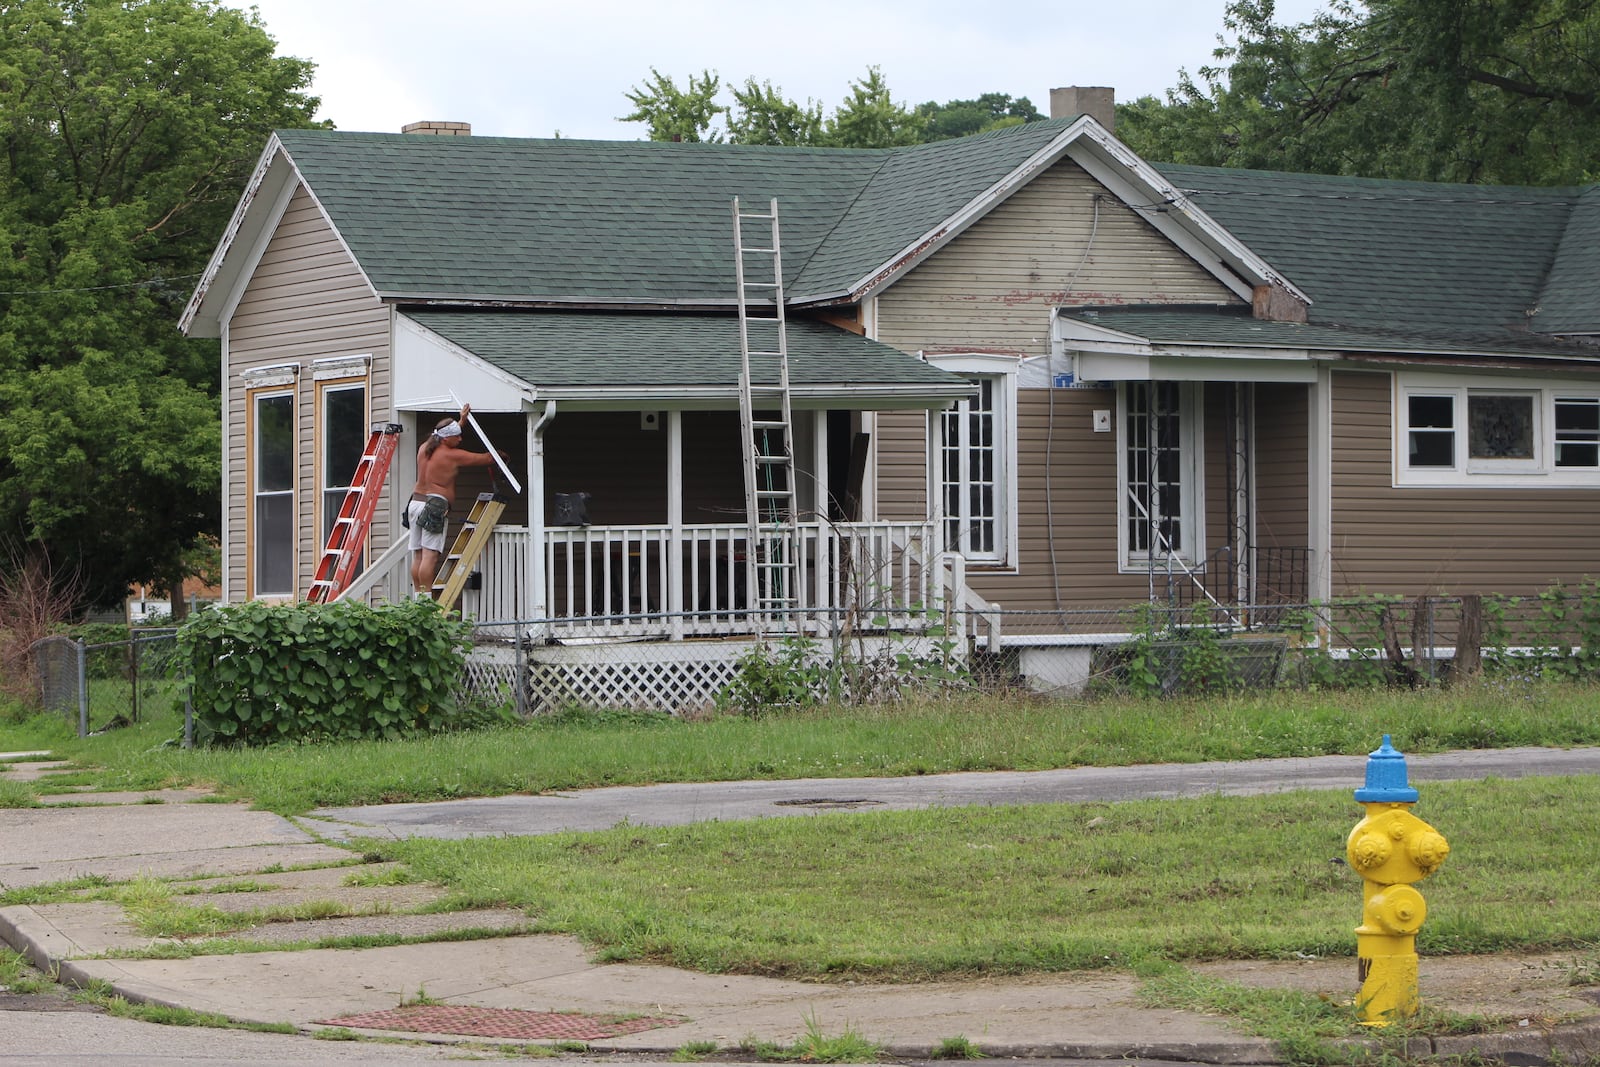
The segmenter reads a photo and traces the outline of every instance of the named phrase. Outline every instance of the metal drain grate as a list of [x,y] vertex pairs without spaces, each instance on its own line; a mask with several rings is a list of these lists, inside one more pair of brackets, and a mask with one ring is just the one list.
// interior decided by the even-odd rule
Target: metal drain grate
[[597,1040],[636,1033],[655,1028],[677,1025],[683,1020],[659,1016],[628,1016],[536,1011],[453,1005],[410,1005],[392,1009],[315,1021],[320,1025],[426,1033],[521,1039]]

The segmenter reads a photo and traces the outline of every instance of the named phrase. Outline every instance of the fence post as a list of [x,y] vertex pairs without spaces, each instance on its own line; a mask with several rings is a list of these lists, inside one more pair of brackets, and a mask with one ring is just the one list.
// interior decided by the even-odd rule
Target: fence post
[[79,719],[78,736],[82,738],[88,735],[88,717],[89,713],[86,659],[86,645],[80,638],[73,642],[77,651],[77,674],[79,705]]
[[514,675],[513,680],[514,694],[514,708],[519,718],[526,719],[529,713],[526,689],[528,682],[526,673],[527,659],[525,651],[526,643],[529,639],[527,633],[522,627],[517,626],[514,647]]

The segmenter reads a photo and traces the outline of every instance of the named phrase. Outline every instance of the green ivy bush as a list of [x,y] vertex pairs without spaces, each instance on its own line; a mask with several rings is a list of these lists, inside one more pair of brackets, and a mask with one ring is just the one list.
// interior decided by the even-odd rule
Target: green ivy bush
[[455,692],[467,654],[470,625],[442,611],[432,600],[411,600],[375,608],[358,602],[268,604],[253,602],[200,612],[183,627],[177,639],[193,674],[193,704],[197,738],[212,743],[257,745],[277,742],[396,738],[454,728],[459,713]]

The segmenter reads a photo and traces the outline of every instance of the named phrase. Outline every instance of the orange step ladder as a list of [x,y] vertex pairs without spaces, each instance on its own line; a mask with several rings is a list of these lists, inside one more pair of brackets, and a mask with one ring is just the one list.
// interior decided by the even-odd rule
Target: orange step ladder
[[307,596],[308,601],[327,603],[336,599],[352,580],[403,428],[400,424],[389,423],[373,429],[331,530]]

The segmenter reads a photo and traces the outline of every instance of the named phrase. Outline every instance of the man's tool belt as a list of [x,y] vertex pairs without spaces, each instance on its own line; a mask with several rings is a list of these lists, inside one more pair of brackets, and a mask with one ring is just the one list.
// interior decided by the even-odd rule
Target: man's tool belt
[[424,504],[415,521],[417,526],[426,533],[435,534],[443,532],[449,507],[449,500],[444,496],[429,494],[426,498]]

